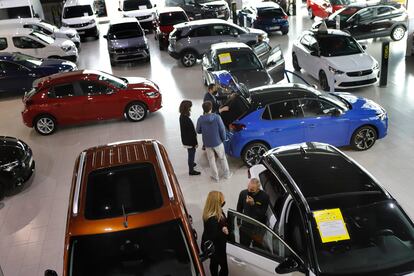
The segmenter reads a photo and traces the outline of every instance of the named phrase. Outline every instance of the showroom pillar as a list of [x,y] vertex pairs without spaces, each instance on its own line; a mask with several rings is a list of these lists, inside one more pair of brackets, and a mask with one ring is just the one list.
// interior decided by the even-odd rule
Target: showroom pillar
[[407,34],[407,39],[406,56],[413,56],[414,54],[414,0],[407,0],[407,9],[409,17],[409,20]]

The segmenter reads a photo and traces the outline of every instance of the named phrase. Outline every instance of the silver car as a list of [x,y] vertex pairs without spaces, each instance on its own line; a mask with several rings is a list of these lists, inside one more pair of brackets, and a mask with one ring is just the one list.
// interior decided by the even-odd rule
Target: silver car
[[266,33],[261,30],[250,28],[243,28],[232,23],[219,19],[206,19],[182,23],[174,26],[175,29],[170,33],[168,51],[171,56],[176,59],[180,59],[182,63],[185,67],[191,67],[196,63],[197,59],[201,59],[204,53],[210,50],[212,44],[223,42],[243,42],[250,46],[257,43],[258,35],[262,35],[264,41],[268,42],[269,40]]

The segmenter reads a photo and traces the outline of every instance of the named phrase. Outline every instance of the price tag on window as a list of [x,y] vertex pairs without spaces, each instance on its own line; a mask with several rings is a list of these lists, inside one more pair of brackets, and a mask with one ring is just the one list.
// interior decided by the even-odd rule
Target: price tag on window
[[224,64],[231,63],[232,61],[230,53],[221,53],[223,54],[219,54],[218,56],[220,64]]
[[325,210],[315,211],[313,213],[322,242],[323,243],[345,240],[349,240],[350,237],[348,232],[340,208],[330,209]]
[[143,10],[148,8],[147,7],[146,5],[139,5],[139,10]]

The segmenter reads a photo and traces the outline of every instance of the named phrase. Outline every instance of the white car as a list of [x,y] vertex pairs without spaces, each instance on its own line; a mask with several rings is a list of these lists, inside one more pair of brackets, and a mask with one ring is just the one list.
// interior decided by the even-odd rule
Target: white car
[[377,83],[379,76],[379,65],[377,61],[365,51],[363,47],[350,35],[342,31],[329,29],[324,31],[317,30],[313,31],[306,31],[294,42],[292,50],[292,61],[294,69],[298,72],[302,68],[310,75],[319,80],[321,88],[329,92],[332,88],[341,89],[345,89],[368,86]]
[[76,29],[81,37],[94,37],[98,39],[100,33],[96,15],[96,11],[94,5],[94,0],[67,0],[63,6],[62,17],[62,26]]
[[151,0],[121,0],[119,3],[119,11],[121,11],[124,17],[135,17],[139,22],[143,29],[151,31],[154,29],[153,22],[155,20],[156,6]]
[[15,19],[0,21],[1,26],[7,25],[11,28],[26,28],[34,30],[56,38],[63,38],[70,39],[75,44],[78,49],[80,48],[80,38],[78,33],[75,29],[64,27],[59,28],[56,26],[46,22],[38,18],[18,18],[20,19]]
[[21,28],[19,29],[0,28],[0,52],[18,52],[40,58],[58,58],[76,62],[78,58],[78,51],[74,43],[70,39],[55,38],[33,30]]

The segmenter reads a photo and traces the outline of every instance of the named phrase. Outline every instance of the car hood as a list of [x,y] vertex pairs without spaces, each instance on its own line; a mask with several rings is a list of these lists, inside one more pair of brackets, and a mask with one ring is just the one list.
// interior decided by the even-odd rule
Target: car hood
[[366,53],[359,53],[361,54],[349,55],[345,56],[323,57],[322,58],[326,60],[330,66],[336,69],[346,72],[351,72],[355,71],[366,70],[374,68],[377,63],[375,59]]
[[141,37],[137,37],[122,39],[118,39],[108,40],[108,46],[110,46],[112,48],[118,49],[134,47],[140,47],[145,46],[147,45],[147,41],[143,36]]
[[334,94],[346,100],[352,106],[352,110],[359,113],[363,112],[365,114],[369,113],[370,114],[381,114],[386,113],[386,110],[381,106],[375,102],[369,99],[363,97],[359,97],[354,95],[350,93],[340,92],[336,92],[332,94]]
[[66,27],[62,27],[58,29],[57,28],[57,32],[64,34],[68,34],[75,35],[78,33],[76,29]]
[[159,90],[157,85],[153,82],[145,78],[139,77],[125,77],[125,80],[126,78],[128,82],[128,86],[127,89],[132,90],[139,90],[154,89]]
[[272,80],[268,73],[263,69],[261,70],[244,70],[230,71],[231,74],[236,78],[239,83],[242,83],[248,87],[249,89],[261,86],[266,85],[272,84]]
[[56,38],[54,42],[51,44],[57,47],[61,47],[68,46],[75,47],[75,45],[71,40],[63,38]]
[[150,15],[155,12],[153,8],[150,9],[146,8],[144,9],[134,10],[128,11],[124,11],[123,14],[124,16],[129,17],[134,17]]

